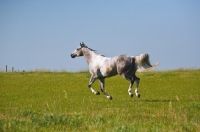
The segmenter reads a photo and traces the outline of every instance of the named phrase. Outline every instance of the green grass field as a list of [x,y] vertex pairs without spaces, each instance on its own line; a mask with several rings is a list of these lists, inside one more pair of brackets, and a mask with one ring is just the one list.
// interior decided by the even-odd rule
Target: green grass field
[[[182,70],[151,72],[137,73],[137,76],[141,79],[139,89],[141,96],[138,100],[135,95],[132,99],[127,93],[129,82],[119,76],[106,79],[106,90],[113,98],[113,100],[108,100],[101,92],[101,95],[93,95],[87,86],[89,81],[90,75],[88,72],[79,72],[75,73],[67,72],[28,72],[22,73],[18,72],[14,73],[0,73],[0,131],[49,131],[82,131],[119,132],[138,132],[157,132],[200,132],[200,69],[196,69],[194,70]],[[93,86],[94,89],[100,91],[99,81],[96,81]]]

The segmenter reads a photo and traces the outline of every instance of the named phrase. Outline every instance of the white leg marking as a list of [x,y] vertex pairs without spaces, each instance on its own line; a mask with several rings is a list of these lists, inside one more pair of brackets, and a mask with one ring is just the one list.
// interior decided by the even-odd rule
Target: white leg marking
[[128,94],[132,97],[133,97],[132,89],[132,85],[131,84],[128,90]]
[[129,86],[128,93],[130,96],[131,97],[133,97],[132,88],[134,81],[131,80],[131,82]]
[[132,93],[131,90],[132,92],[132,88],[130,86],[128,90],[129,95],[133,94]]
[[92,85],[96,79],[96,77],[95,79],[92,75],[90,79],[90,81],[88,87],[90,88],[91,92],[97,95],[101,94],[99,92],[94,90],[92,87]]
[[140,95],[139,94],[137,89],[136,87],[135,92],[136,96]]
[[97,95],[101,94],[97,91],[95,91],[91,86],[90,88],[91,92]]
[[112,100],[112,96],[105,96],[109,99]]
[[103,78],[101,79],[99,79],[100,85],[101,90],[108,99],[112,100],[112,96],[108,95],[105,90],[104,87],[104,82],[105,84],[104,80],[106,79]]
[[138,78],[134,81],[136,81],[136,86],[135,93],[138,98],[140,97],[140,95],[138,91],[138,88],[140,79]]

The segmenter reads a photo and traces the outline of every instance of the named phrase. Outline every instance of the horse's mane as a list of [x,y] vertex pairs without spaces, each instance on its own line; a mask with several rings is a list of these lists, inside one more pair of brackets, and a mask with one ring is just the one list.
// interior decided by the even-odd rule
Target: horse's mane
[[83,47],[88,49],[92,51],[97,51],[95,50],[94,50],[88,47],[82,42],[81,44],[80,42],[80,45],[83,49]]
[[[95,52],[96,54],[96,50],[94,50],[88,47],[82,42],[81,44],[80,42],[80,45],[83,49],[83,47]],[[104,55],[100,54],[98,55],[105,57]]]

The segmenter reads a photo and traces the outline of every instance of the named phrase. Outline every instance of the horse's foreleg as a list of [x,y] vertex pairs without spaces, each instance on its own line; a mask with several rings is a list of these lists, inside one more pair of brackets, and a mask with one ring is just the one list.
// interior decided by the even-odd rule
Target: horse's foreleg
[[96,91],[92,88],[92,84],[95,82],[96,78],[93,76],[91,76],[88,86],[92,92],[93,93],[97,95],[101,94],[97,91]]
[[140,93],[139,95],[138,88],[140,79],[136,77],[135,76],[136,86],[135,93],[138,98],[140,98]]
[[99,79],[100,85],[101,90],[108,99],[112,100],[112,96],[108,95],[105,91],[104,87],[105,81],[104,80],[106,79],[103,78],[101,79]]

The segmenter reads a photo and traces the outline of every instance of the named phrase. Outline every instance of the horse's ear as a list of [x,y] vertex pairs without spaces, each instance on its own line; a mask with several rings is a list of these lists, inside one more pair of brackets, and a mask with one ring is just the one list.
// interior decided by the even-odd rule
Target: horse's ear
[[83,47],[86,45],[82,42],[81,44],[80,42],[80,46]]

